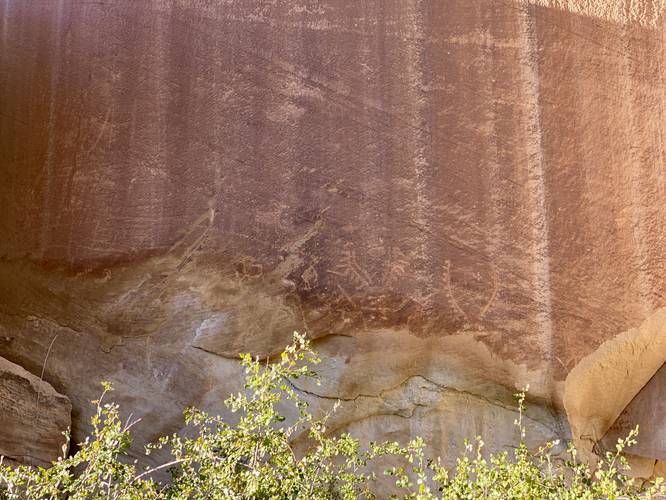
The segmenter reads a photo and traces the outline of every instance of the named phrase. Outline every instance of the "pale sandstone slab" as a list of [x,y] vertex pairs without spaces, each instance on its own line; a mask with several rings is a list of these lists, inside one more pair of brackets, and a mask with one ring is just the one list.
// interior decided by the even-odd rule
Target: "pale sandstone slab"
[[634,428],[639,427],[638,444],[631,448],[632,453],[661,460],[666,459],[666,431],[663,426],[666,418],[666,366],[662,366],[650,380],[624,409],[620,415],[603,437],[602,443],[607,449],[612,449],[619,438],[624,438]]

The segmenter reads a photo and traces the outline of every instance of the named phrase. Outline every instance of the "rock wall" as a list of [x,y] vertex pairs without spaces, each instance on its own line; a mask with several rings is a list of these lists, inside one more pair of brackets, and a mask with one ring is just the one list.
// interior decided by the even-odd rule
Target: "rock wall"
[[[492,448],[514,442],[512,392],[530,384],[530,422],[534,442],[568,434],[565,387],[585,386],[589,392],[620,390],[581,379],[565,382],[583,359],[592,364],[601,345],[640,325],[666,306],[666,175],[664,171],[664,22],[659,1],[379,0],[353,3],[336,0],[117,0],[109,2],[0,0],[0,355],[38,374],[52,346],[43,377],[72,400],[74,437],[81,437],[101,379],[115,382],[119,403],[142,418],[140,441],[179,427],[181,408],[192,403],[215,411],[239,381],[238,352],[277,352],[296,330],[307,331],[324,355],[323,387],[303,388],[317,405],[343,398],[335,426],[380,439],[424,435],[434,451],[450,457],[466,438],[484,432]],[[609,410],[592,439],[600,439],[622,408]],[[570,419],[590,413],[571,404]],[[651,335],[661,338],[666,331],[658,321]],[[659,367],[666,353],[650,360]]]

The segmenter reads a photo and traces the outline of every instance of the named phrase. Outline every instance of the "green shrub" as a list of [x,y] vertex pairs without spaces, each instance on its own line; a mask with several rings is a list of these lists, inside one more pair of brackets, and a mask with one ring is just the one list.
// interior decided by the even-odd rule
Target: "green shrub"
[[[160,450],[171,455],[161,466],[143,469],[127,458],[134,421],[121,421],[118,405],[104,401],[112,387],[105,383],[101,399],[93,402],[97,413],[91,418],[92,433],[72,456],[59,458],[50,468],[0,465],[0,497],[10,499],[24,498],[39,499],[120,499],[195,498],[273,499],[372,498],[378,459],[390,459],[402,464],[384,472],[394,484],[397,498],[415,499],[453,498],[559,498],[563,499],[596,498],[651,498],[663,491],[661,481],[639,488],[625,474],[628,465],[621,452],[635,442],[636,430],[618,443],[616,452],[604,456],[594,470],[577,460],[575,448],[569,447],[566,461],[553,455],[557,442],[548,443],[534,453],[524,444],[523,409],[525,393],[518,394],[519,416],[516,423],[522,435],[521,444],[512,452],[484,455],[481,437],[474,444],[468,443],[454,470],[448,472],[438,460],[426,460],[423,440],[418,438],[403,446],[396,443],[362,443],[348,434],[330,436],[325,426],[331,414],[316,419],[291,385],[290,380],[316,376],[308,367],[320,362],[306,339],[296,333],[293,345],[287,347],[276,362],[263,364],[247,355],[241,357],[246,373],[246,392],[230,396],[224,404],[239,417],[235,425],[196,409],[186,409],[185,416],[188,432],[164,437],[146,449],[146,455]],[[309,444],[304,452],[298,453],[292,447],[293,440],[305,432]],[[290,420],[279,410],[286,402],[294,406],[298,416]],[[172,479],[159,482],[155,476],[168,471]]]

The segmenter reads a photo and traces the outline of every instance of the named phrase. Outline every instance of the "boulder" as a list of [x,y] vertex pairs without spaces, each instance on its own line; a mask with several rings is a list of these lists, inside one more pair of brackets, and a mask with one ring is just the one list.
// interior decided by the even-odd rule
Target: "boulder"
[[666,385],[666,365],[663,365],[657,372],[624,409],[618,418],[608,430],[601,441],[602,446],[606,449],[613,450],[618,439],[624,439],[634,428],[639,427],[638,442],[629,451],[633,454],[663,461],[666,457],[666,430],[663,423],[666,418],[666,405],[663,396]]
[[67,397],[57,392],[51,385],[4,358],[0,358],[0,455],[14,462],[32,465],[45,466],[66,454],[68,444],[63,433],[69,430],[71,425],[71,403]]

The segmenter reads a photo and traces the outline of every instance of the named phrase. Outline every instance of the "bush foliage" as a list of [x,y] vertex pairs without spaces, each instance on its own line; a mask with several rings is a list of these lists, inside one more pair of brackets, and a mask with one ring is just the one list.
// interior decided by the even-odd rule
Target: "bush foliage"
[[[616,451],[601,458],[594,470],[577,459],[576,450],[570,446],[564,458],[555,455],[556,442],[547,443],[537,450],[527,449],[522,418],[525,393],[518,394],[519,418],[515,421],[523,439],[513,451],[494,454],[484,454],[482,438],[467,444],[453,471],[446,470],[439,460],[427,460],[423,440],[418,438],[404,445],[396,443],[364,443],[348,434],[330,435],[326,425],[331,414],[316,419],[289,381],[303,377],[315,377],[310,367],[319,361],[306,339],[296,334],[293,342],[274,363],[262,363],[248,355],[242,355],[246,391],[230,396],[224,403],[237,417],[235,424],[197,409],[185,410],[186,432],[164,437],[146,448],[146,455],[159,450],[160,456],[170,456],[161,465],[144,469],[128,458],[132,429],[139,421],[122,421],[118,405],[105,401],[113,387],[105,383],[101,399],[93,402],[97,410],[91,420],[92,433],[72,455],[60,458],[49,468],[0,465],[0,497],[10,499],[159,499],[280,499],[373,498],[378,459],[400,464],[383,472],[393,484],[396,498],[420,499],[537,498],[579,499],[650,498],[663,493],[661,481],[638,487],[626,474],[627,464],[621,452],[635,442],[636,430],[618,443]],[[299,453],[292,447],[296,436],[307,436],[309,445]],[[293,405],[299,417],[286,418],[285,404]]]

